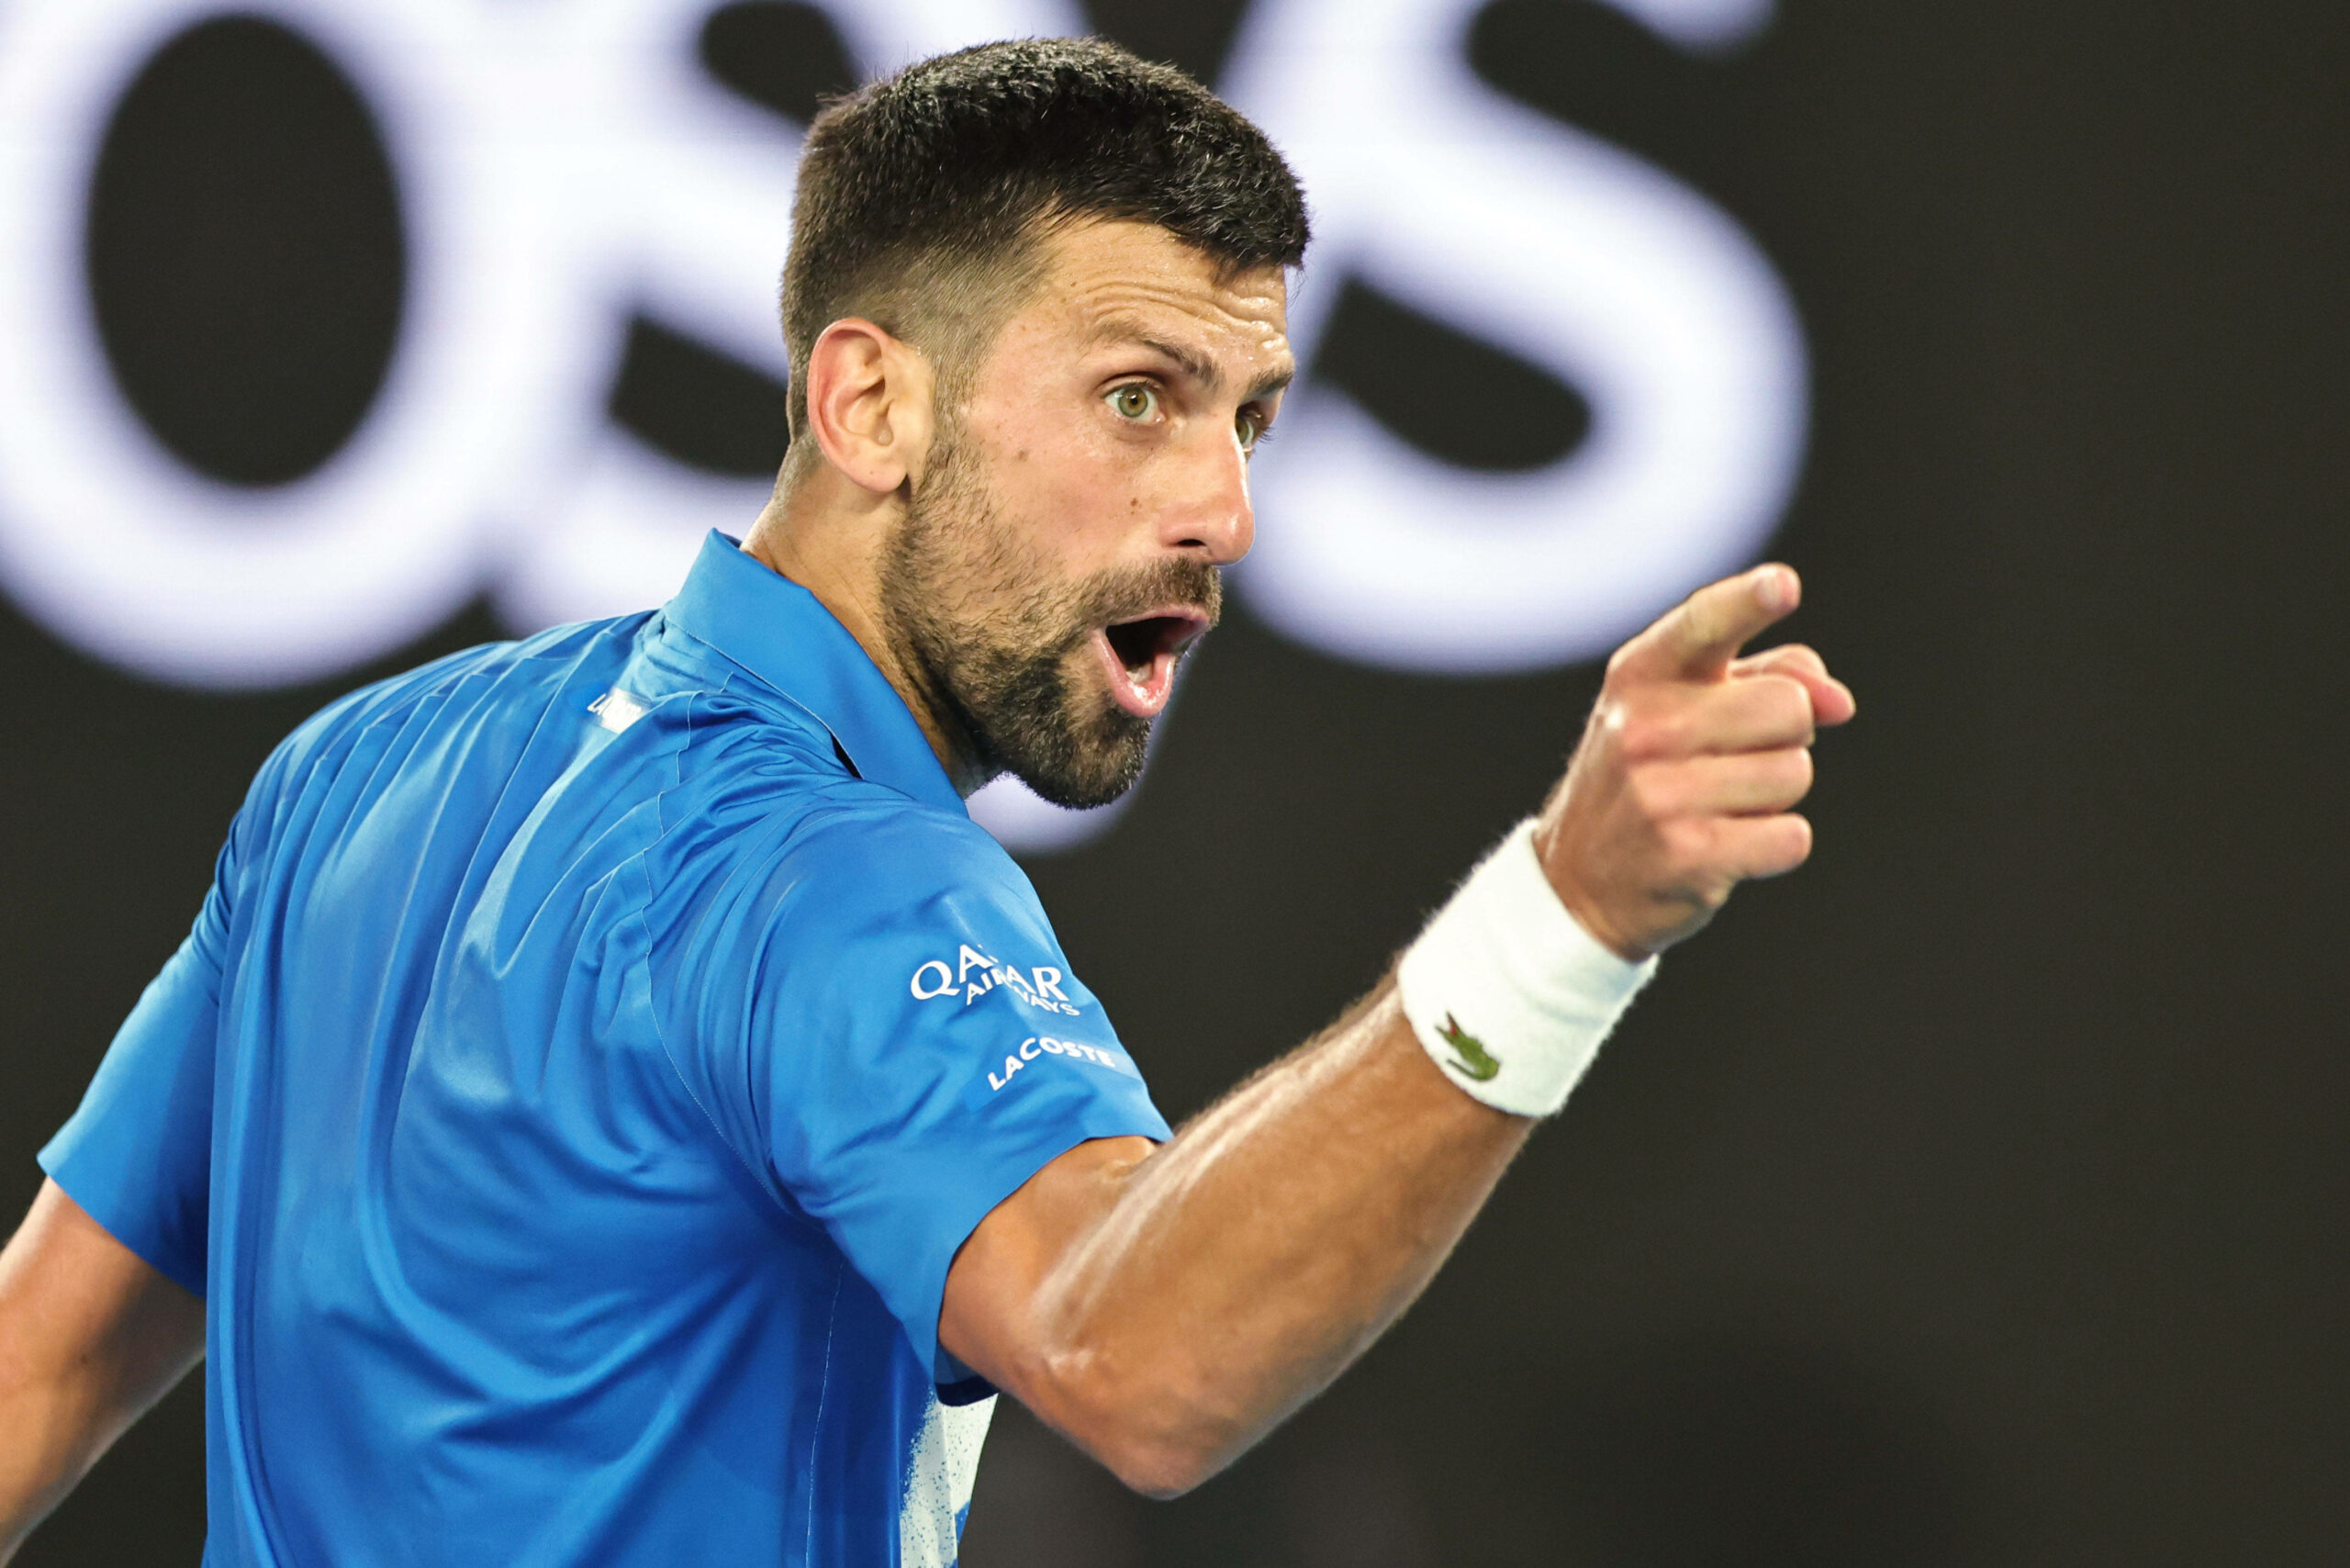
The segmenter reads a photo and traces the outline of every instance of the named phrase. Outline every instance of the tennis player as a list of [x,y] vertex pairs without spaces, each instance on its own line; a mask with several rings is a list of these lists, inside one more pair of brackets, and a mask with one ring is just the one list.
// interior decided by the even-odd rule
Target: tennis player
[[740,542],[713,534],[677,596],[658,610],[464,652],[337,701],[286,739],[252,782],[193,932],[124,1024],[77,1113],[40,1154],[49,1179],[0,1263],[0,1547],[11,1550],[117,1435],[201,1358],[206,1367],[210,1564],[939,1565],[952,1562],[994,1393],[1009,1392],[1138,1491],[1166,1497],[1211,1476],[1324,1386],[1415,1299],[1540,1117],[1555,1111],[1662,948],[1702,924],[1736,883],[1804,860],[1810,739],[1853,702],[1808,650],[1739,651],[1797,602],[1795,575],[1770,566],[1701,590],[1619,652],[1561,786],[1469,879],[1382,983],[1329,1028],[1173,1135],[1014,864],[964,812],[962,797],[1004,771],[1069,805],[1108,801],[1133,782],[1184,653],[1218,618],[1220,571],[1250,545],[1248,465],[1292,375],[1283,292],[1308,239],[1298,185],[1259,132],[1187,78],[1095,42],[997,44],[920,63],[826,110],[806,144],[784,294],[793,440],[772,501]]

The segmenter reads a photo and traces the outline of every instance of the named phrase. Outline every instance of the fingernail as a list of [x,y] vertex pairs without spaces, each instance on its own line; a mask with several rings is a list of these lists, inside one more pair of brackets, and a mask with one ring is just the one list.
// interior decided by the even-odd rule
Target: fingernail
[[1792,575],[1783,567],[1773,566],[1762,568],[1758,575],[1757,598],[1762,607],[1774,612],[1784,612],[1792,608],[1795,602],[1795,586]]

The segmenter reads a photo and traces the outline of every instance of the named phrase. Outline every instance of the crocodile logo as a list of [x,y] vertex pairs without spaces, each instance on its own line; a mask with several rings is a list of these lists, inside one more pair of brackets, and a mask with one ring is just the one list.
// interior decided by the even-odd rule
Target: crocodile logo
[[1461,1028],[1449,1012],[1437,1032],[1459,1054],[1448,1065],[1472,1081],[1481,1082],[1492,1080],[1501,1070],[1502,1062],[1487,1051],[1483,1043]]

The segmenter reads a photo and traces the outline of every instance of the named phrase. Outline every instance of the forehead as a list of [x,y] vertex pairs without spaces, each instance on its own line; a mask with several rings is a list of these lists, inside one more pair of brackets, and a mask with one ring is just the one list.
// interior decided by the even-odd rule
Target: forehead
[[1214,356],[1226,371],[1249,380],[1287,371],[1292,362],[1286,336],[1286,279],[1280,266],[1250,269],[1226,276],[1213,260],[1161,229],[1140,222],[1093,219],[1055,230],[1045,238],[1045,265],[1035,292],[1009,326],[1024,337],[1056,340],[1056,346],[1075,349],[1135,335],[1180,338],[1187,348]]

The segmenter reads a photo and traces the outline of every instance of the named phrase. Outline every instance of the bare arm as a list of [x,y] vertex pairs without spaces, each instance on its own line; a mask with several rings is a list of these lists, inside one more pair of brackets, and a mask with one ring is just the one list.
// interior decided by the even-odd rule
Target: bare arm
[[205,1329],[205,1305],[126,1249],[50,1182],[44,1182],[27,1217],[0,1256],[0,1564],[11,1559],[25,1538],[122,1432],[174,1384],[202,1356]]
[[[1534,1125],[1472,1100],[1443,1078],[1403,1018],[1392,978],[1322,1036],[1250,1081],[1160,1148],[1139,1137],[1089,1142],[1048,1166],[980,1223],[950,1270],[939,1332],[947,1350],[1030,1406],[1140,1491],[1173,1495],[1212,1474],[1325,1386],[1410,1305],[1460,1238]],[[1741,660],[1737,647],[1794,608],[1798,587],[1785,567],[1766,567],[1702,590],[1620,652],[1568,774],[1545,805],[1535,843],[1554,888],[1587,930],[1628,958],[1650,954],[1701,927],[1740,879],[1790,870],[1809,854],[1809,825],[1789,810],[1808,789],[1813,727],[1850,718],[1853,700],[1808,650],[1785,647]]]
[[1160,1149],[1140,1137],[1088,1143],[1047,1167],[975,1231],[951,1273],[941,1334],[946,1346],[1144,1492],[1169,1496],[1203,1481],[1326,1384],[1410,1304],[1441,1263],[1535,1124],[1482,1105],[1447,1083],[1411,1033],[1389,980],[1325,1035],[1242,1086]]

